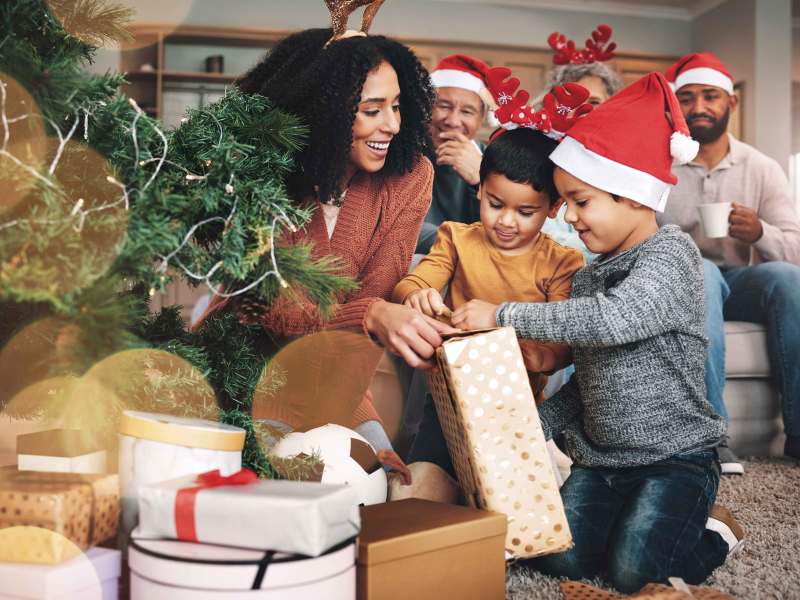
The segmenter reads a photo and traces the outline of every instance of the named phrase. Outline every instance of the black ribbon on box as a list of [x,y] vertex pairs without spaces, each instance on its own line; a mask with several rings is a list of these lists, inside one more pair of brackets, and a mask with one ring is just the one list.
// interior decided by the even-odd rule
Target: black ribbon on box
[[[136,541],[164,541],[156,538],[133,538],[130,543],[130,547],[143,554],[164,560],[180,563],[188,563],[224,566],[243,566],[250,565],[258,567],[250,588],[252,590],[260,590],[268,569],[271,564],[289,563],[320,558],[296,554],[275,558],[276,551],[266,550],[259,560],[216,560],[182,557],[161,553],[141,545]],[[355,542],[356,537],[352,537],[334,546],[319,556],[325,556],[339,551]],[[176,542],[189,544],[193,543],[180,540],[169,540]]]

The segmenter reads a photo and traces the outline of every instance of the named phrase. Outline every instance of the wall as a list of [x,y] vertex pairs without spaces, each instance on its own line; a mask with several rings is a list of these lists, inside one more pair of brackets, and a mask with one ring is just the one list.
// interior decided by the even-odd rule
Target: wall
[[792,71],[792,25],[790,0],[771,0],[767,2],[757,2],[755,19],[756,29],[755,73],[755,108],[756,130],[753,142],[755,146],[780,162],[781,166],[787,169],[792,145],[791,125],[792,116],[791,87]]
[[[755,96],[752,92],[755,79],[755,31],[754,24],[756,0],[730,0],[694,20],[692,27],[692,50],[698,52],[708,51],[714,53],[725,63],[736,82],[744,82],[745,89],[743,110],[745,116],[743,126],[744,140],[753,143],[753,136],[755,129]],[[736,32],[735,36],[730,32]]]
[[[463,41],[546,47],[546,37],[556,29],[581,43],[599,23],[610,23],[614,28],[614,39],[625,52],[659,55],[680,55],[689,50],[691,43],[691,29],[688,22],[674,19],[639,17],[559,10],[492,6],[476,3],[462,3],[449,0],[390,0],[384,4],[374,24],[372,32],[406,38],[431,39],[447,41]],[[176,23],[224,27],[243,27],[293,30],[329,24],[329,16],[321,0],[226,0],[224,5],[218,0],[118,0],[136,10],[135,22]],[[112,50],[99,53],[93,70],[101,72],[118,67],[118,53]]]

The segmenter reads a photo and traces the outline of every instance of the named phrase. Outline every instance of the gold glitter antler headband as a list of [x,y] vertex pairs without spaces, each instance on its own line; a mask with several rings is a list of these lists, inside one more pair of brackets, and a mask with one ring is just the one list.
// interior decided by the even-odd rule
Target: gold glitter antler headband
[[[329,43],[341,38],[350,37],[353,35],[367,35],[373,20],[378,11],[385,0],[325,0],[325,3],[328,8],[331,15],[331,24],[333,31],[333,35]],[[347,27],[350,15],[362,6],[366,6],[362,20],[361,29],[357,32],[348,32]]]

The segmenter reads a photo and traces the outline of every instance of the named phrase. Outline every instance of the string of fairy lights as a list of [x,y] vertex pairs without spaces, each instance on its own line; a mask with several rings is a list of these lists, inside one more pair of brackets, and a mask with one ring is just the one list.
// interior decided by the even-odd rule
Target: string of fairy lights
[[[269,250],[271,268],[253,281],[234,291],[227,291],[211,279],[224,264],[222,260],[217,261],[206,273],[196,273],[181,262],[178,255],[185,246],[190,243],[196,231],[205,225],[216,222],[228,227],[237,211],[238,199],[234,185],[234,177],[232,173],[224,187],[226,195],[233,196],[233,205],[227,217],[214,216],[192,224],[178,247],[166,255],[158,255],[157,271],[161,274],[160,281],[162,285],[166,282],[167,272],[171,266],[180,269],[185,277],[206,285],[212,295],[227,298],[244,294],[257,286],[270,276],[275,276],[281,287],[286,288],[288,284],[279,271],[275,253],[275,238],[277,225],[281,223],[292,232],[297,232],[297,227],[279,205],[271,207],[277,212],[269,228],[269,238],[258,245]],[[137,192],[141,196],[156,180],[164,165],[170,165],[182,170],[187,181],[205,181],[208,176],[194,173],[182,166],[167,159],[169,145],[167,137],[152,119],[148,123],[163,142],[160,156],[141,160],[137,125],[145,113],[133,99],[129,97],[128,101],[135,111],[130,130],[134,151],[134,170],[156,163],[154,170],[141,190],[129,190],[127,186],[110,175],[106,177],[107,181],[120,189],[121,196],[114,201],[84,209],[85,200],[79,197],[66,217],[55,219],[37,219],[19,218],[0,224],[2,230],[25,223],[54,224],[74,221],[73,228],[78,234],[82,231],[89,214],[124,206],[124,210],[129,210],[131,191]],[[55,188],[53,181],[31,165],[26,164],[8,150],[10,139],[10,125],[35,116],[31,113],[11,118],[7,115],[7,83],[0,79],[0,124],[4,127],[0,155],[7,158],[49,187]],[[86,106],[75,110],[74,118],[66,134],[51,119],[45,119],[56,133],[59,143],[47,172],[50,177],[54,175],[65,149],[83,119],[84,141],[88,141],[89,121],[94,115]],[[219,130],[218,147],[225,137],[223,127],[214,114],[206,112],[213,119]],[[155,295],[155,288],[151,288],[150,295]]]

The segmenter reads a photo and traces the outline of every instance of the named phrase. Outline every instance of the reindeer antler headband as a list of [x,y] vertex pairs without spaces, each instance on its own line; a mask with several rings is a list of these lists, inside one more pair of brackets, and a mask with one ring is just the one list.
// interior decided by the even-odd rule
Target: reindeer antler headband
[[614,57],[614,51],[617,47],[615,42],[608,43],[611,39],[612,29],[609,25],[600,24],[592,33],[590,38],[586,40],[584,49],[577,51],[574,40],[567,40],[564,34],[553,31],[548,38],[548,43],[554,51],[553,62],[558,65],[575,64],[585,64],[605,61]]
[[[334,34],[327,44],[337,40],[356,35],[367,35],[373,20],[378,11],[385,0],[324,0],[331,16],[331,26]],[[347,27],[349,18],[353,12],[362,6],[366,6],[363,16],[360,30],[356,31],[348,31]]]
[[543,108],[540,112],[527,105],[530,95],[525,89],[518,89],[520,82],[518,78],[511,76],[511,70],[506,67],[495,67],[490,69],[487,75],[487,88],[497,104],[495,115],[504,131],[525,127],[535,129],[556,140],[560,140],[579,119],[589,113],[593,107],[585,102],[590,94],[588,90],[579,84],[571,83],[555,87],[552,93],[546,94],[543,100]]

